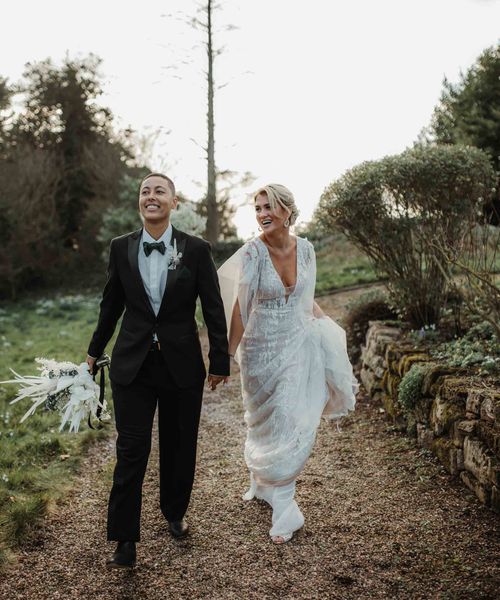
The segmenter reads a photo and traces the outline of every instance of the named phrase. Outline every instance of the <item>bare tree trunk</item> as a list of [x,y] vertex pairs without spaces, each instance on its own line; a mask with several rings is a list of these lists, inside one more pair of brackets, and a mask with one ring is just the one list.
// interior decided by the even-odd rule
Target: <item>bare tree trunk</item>
[[207,237],[209,242],[213,243],[217,242],[219,235],[219,217],[217,208],[216,189],[216,178],[214,132],[214,92],[213,69],[213,60],[214,56],[212,42],[212,0],[207,0],[207,48],[208,68],[207,72],[208,90],[208,100],[207,121],[208,131],[207,154],[207,196],[206,200],[207,208]]

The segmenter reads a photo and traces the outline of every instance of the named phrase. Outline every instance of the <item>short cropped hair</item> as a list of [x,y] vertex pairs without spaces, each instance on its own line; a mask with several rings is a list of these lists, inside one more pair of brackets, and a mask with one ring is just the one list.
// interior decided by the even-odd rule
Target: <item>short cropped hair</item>
[[158,177],[162,178],[167,181],[167,183],[174,197],[176,194],[175,184],[173,182],[169,177],[164,174],[160,173],[152,172],[145,176],[142,180],[140,184],[139,189],[141,188],[143,184],[148,178],[153,177]]

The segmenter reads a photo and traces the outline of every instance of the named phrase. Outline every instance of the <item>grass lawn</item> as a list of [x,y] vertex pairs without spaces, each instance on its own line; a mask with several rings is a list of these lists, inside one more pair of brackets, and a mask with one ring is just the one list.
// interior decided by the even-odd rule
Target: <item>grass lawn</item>
[[316,294],[321,295],[337,289],[358,284],[369,283],[379,280],[367,257],[341,234],[337,234],[319,242],[314,242],[317,260],[317,275]]
[[[95,439],[107,435],[106,431],[92,431],[84,425],[78,434],[59,433],[59,416],[38,409],[37,413],[21,424],[20,419],[31,405],[29,399],[12,405],[8,403],[16,394],[17,386],[3,384],[0,388],[0,566],[7,558],[10,550],[34,533],[38,520],[71,484],[70,474],[76,472],[83,449]],[[34,358],[40,357],[68,360],[79,364],[84,360],[87,346],[96,323],[99,299],[97,295],[86,294],[75,296],[62,296],[49,299],[28,300],[0,306],[0,381],[11,378],[10,367],[22,375],[38,374]]]

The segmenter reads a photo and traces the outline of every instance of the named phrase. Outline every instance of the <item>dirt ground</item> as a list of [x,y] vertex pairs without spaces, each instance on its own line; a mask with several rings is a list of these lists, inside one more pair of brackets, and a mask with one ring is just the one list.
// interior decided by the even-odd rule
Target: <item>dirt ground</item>
[[[241,498],[249,482],[242,455],[245,432],[237,372],[227,386],[214,392],[206,392],[200,432],[197,476],[188,517],[192,535],[180,542],[171,538],[159,509],[157,445],[153,447],[144,487],[142,541],[138,546],[138,567],[130,573],[106,571],[103,564],[115,545],[105,542],[105,516],[114,452],[113,439],[92,448],[70,496],[48,516],[32,542],[20,551],[17,561],[0,580],[0,598],[28,600],[86,598],[95,600],[218,599],[376,599],[380,598],[415,599],[500,599],[500,518],[482,506],[462,484],[450,477],[432,456],[392,429],[379,408],[360,395],[355,413],[344,419],[340,432],[325,422],[320,428],[315,449],[297,484],[297,500],[306,520],[304,527],[288,545],[276,546],[269,540],[270,510],[261,501],[244,502]],[[339,317],[352,292],[321,298],[320,303],[333,317]]]

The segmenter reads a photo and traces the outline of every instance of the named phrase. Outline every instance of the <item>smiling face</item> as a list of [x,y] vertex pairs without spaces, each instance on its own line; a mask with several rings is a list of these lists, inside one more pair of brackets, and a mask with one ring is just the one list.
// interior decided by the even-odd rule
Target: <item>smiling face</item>
[[259,225],[264,233],[270,233],[277,230],[283,230],[285,221],[289,218],[289,213],[280,205],[278,203],[273,211],[266,193],[262,193],[257,195],[254,202],[256,218]]
[[158,225],[164,223],[168,226],[171,211],[177,207],[177,198],[173,193],[167,181],[162,177],[156,176],[152,176],[145,179],[141,185],[139,196],[139,210],[145,224]]

